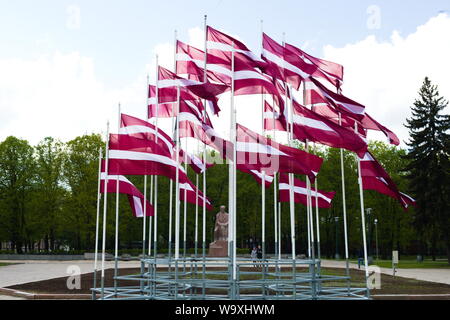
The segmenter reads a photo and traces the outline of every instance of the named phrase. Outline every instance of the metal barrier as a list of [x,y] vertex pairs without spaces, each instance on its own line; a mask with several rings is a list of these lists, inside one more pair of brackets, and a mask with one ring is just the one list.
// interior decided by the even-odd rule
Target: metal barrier
[[321,275],[320,260],[267,259],[255,262],[249,259],[241,258],[237,260],[237,266],[236,279],[232,279],[230,270],[232,261],[228,258],[201,258],[183,258],[178,260],[163,258],[147,258],[141,259],[142,268],[140,274],[115,277],[116,283],[125,280],[136,282],[136,286],[99,288],[92,289],[93,293],[101,294],[103,300],[356,300],[367,300],[367,287],[351,288],[349,278],[345,276]]

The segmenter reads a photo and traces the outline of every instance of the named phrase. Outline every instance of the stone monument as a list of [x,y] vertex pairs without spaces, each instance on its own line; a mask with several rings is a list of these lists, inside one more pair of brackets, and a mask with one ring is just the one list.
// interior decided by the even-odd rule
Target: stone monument
[[220,206],[220,212],[216,214],[214,233],[214,242],[210,243],[209,250],[209,257],[228,257],[228,223],[229,225],[228,219],[229,215],[225,211],[225,206]]

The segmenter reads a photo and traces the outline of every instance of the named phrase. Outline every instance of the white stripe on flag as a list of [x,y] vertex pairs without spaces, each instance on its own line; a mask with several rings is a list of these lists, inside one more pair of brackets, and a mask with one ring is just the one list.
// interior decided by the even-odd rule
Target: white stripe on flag
[[[132,151],[124,150],[109,150],[109,159],[125,160],[146,161],[152,161],[157,162],[177,168],[176,161],[165,156],[154,154],[149,153]],[[183,166],[178,165],[179,170],[185,173]]]
[[283,68],[291,71],[299,75],[304,79],[308,78],[309,76],[308,74],[303,71],[299,68],[291,64],[285,60],[269,51],[265,49],[263,51],[264,56],[269,60],[279,66]]
[[158,137],[158,139],[161,139],[167,146],[170,151],[172,151],[173,147],[173,143],[172,143],[168,140],[162,134],[158,132],[154,129],[146,126],[136,125],[133,125],[129,126],[123,127],[119,129],[119,134],[124,135],[130,135],[138,133],[148,133],[159,136]]
[[135,213],[136,217],[142,217],[144,216],[143,211],[141,199],[135,196],[133,196],[134,205],[135,209]]
[[[329,203],[333,200],[327,197],[321,193],[316,192],[313,190],[311,190],[311,196],[313,197],[317,197],[322,199]],[[305,195],[307,195],[307,188],[299,187],[296,186],[293,188],[295,193]],[[279,185],[279,189],[282,190],[290,190],[290,185],[285,183],[280,183]]]
[[237,149],[236,147],[237,152],[247,152],[259,153],[277,155],[282,155],[286,156],[288,155],[277,149],[271,146],[258,143],[248,142],[242,142],[238,141],[237,144]]
[[318,120],[313,119],[304,117],[299,115],[294,115],[293,118],[294,123],[321,130],[335,132],[335,131],[323,122]]

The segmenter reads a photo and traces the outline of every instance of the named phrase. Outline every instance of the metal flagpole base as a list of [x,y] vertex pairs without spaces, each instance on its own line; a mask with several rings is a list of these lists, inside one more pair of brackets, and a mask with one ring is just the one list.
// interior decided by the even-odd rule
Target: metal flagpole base
[[[233,260],[228,257],[222,258],[204,257],[200,258],[190,257],[185,259],[173,260],[167,257],[145,257],[141,259],[141,273],[136,275],[122,275],[117,277],[118,281],[137,282],[134,286],[104,288],[101,300],[368,300],[366,288],[349,288],[345,285],[348,280],[348,276],[332,276],[320,274],[320,259],[280,259],[267,257],[263,261],[258,261],[259,267],[255,268],[253,260],[242,257],[238,257],[236,261],[236,280],[231,277],[230,269]],[[102,288],[93,288],[93,296],[102,292]]]

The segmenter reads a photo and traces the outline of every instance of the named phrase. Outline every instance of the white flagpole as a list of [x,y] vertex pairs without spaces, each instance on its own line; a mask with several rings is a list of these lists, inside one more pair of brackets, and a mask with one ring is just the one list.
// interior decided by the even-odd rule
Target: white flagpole
[[[152,254],[152,242],[153,224],[153,220],[154,216],[150,216],[149,218],[148,235],[148,256],[150,257]],[[154,200],[153,196],[154,192],[154,176],[150,176],[150,187],[149,194],[150,204],[152,205],[154,204],[153,200]]]
[[266,254],[265,245],[265,177],[266,179],[265,171],[263,171],[262,174],[262,195],[261,199],[262,203],[262,247],[263,260],[265,260],[265,252]]
[[[145,257],[146,239],[146,216],[147,214],[146,210],[147,206],[145,205],[143,209],[144,213],[143,220],[143,239],[142,254],[143,258]],[[147,202],[147,175],[145,175],[144,178],[144,204],[146,200]]]
[[[186,254],[187,246],[186,242],[187,240],[187,190],[188,189],[184,188],[184,204],[183,208],[184,212],[183,223],[183,258],[186,259]],[[185,138],[184,162],[184,168],[187,175],[188,170],[187,165],[187,138]]]
[[[261,199],[262,229],[262,241],[261,239],[262,245],[262,252],[263,260],[265,260],[266,253],[265,236],[265,210],[266,212],[265,203],[265,178],[266,176],[264,170],[262,173],[262,183],[261,190],[262,194]],[[262,130],[263,136],[265,136],[264,117],[265,106],[264,105],[265,97],[263,93],[261,93],[261,101],[262,123]],[[261,20],[261,56],[263,53],[263,28],[264,24],[263,20]]]
[[[319,212],[318,193],[318,179],[316,176],[315,183],[315,201],[316,211],[315,209],[316,217],[316,222],[317,242],[317,248],[318,258],[320,261],[321,257],[320,238],[320,225]],[[316,151],[316,146],[314,143],[314,151]]]
[[105,162],[105,172],[104,193],[103,223],[102,246],[102,252],[101,275],[101,298],[104,299],[104,284],[105,266],[105,262],[106,240],[106,234],[107,212],[107,189],[109,169],[109,122],[108,120],[107,127],[106,149]]
[[[97,279],[98,257],[98,251],[99,229],[99,219],[100,213],[101,191],[101,167],[102,153],[102,149],[100,146],[99,151],[99,159],[98,180],[98,191],[97,198],[96,219],[95,244],[94,270],[94,289],[98,288],[97,287]],[[93,299],[95,299],[97,294],[93,291]]]
[[[172,215],[173,207],[172,209],[173,203],[173,181],[174,180],[170,179],[169,186],[170,190],[169,191],[169,230],[168,235],[169,233],[169,239],[168,243],[169,247],[168,249],[169,267],[172,255]],[[174,33],[174,69],[174,73],[176,73],[177,50],[177,30],[175,30]],[[171,116],[172,114],[172,133],[174,132],[175,128],[175,120],[174,107],[172,104]]]
[[[309,177],[309,176],[306,177],[307,185],[307,210],[309,226],[308,227],[310,235],[310,256],[314,261],[315,257],[315,252],[314,244],[315,240],[314,231],[314,221],[312,212],[312,208],[311,187],[311,181]],[[310,150],[309,149],[309,142],[310,141],[306,140],[306,151]]]
[[180,228],[180,209],[179,174],[179,154],[180,148],[179,121],[180,99],[180,87],[178,84],[177,89],[177,100],[176,109],[177,107],[176,116],[176,172],[175,201],[175,213],[176,211],[175,218],[175,260],[179,260],[179,250]]
[[[308,241],[308,257],[311,257],[310,258],[314,256],[314,235],[313,224],[312,213],[311,190],[311,183],[310,179],[307,175],[306,177],[307,187],[307,209]],[[306,84],[307,83],[303,82],[303,104],[306,105]],[[305,142],[305,151],[309,153],[309,142],[307,139]]]
[[[277,175],[275,172],[274,177],[273,187],[274,199],[274,227],[275,249],[274,247],[275,252],[275,256],[277,256],[279,250],[278,239],[278,217],[279,211],[278,213],[277,188]],[[273,109],[273,114],[272,112],[273,118],[273,138],[275,142],[276,140],[276,123],[275,112],[274,105],[275,107],[274,99],[272,99]]]
[[[203,212],[202,221],[203,219],[202,228],[202,249],[203,261],[205,264],[206,255],[206,187],[207,189],[206,182],[206,169],[203,173],[203,209],[202,214]],[[205,15],[204,18],[204,76],[204,82],[208,81],[207,80],[207,15]],[[206,145],[204,145],[203,152],[203,160],[206,165],[207,155]],[[206,100],[204,100],[203,120],[206,121]],[[204,269],[205,265],[203,263]]]
[[[196,194],[195,213],[195,232],[194,239],[195,249],[194,255],[196,259],[198,252],[198,209],[199,205],[198,200],[199,195],[198,191],[199,185],[199,176],[200,175],[196,174]],[[198,147],[198,143],[197,146]],[[198,152],[198,148],[197,149]]]
[[[295,219],[295,206],[294,185],[295,187],[294,180],[294,174],[290,173],[289,175],[290,195],[290,218],[291,236],[292,258],[294,261],[296,258],[296,250]],[[293,129],[293,108],[292,93],[288,85],[286,85],[286,94],[290,96],[290,123],[290,133],[289,142],[291,147],[294,147],[293,140],[294,140]]]
[[[361,170],[361,161],[359,157],[360,156],[357,156],[358,166],[358,180],[360,195],[361,218],[363,238],[364,261],[365,267],[365,274],[367,293],[366,293],[368,298],[370,296],[370,292],[368,284],[369,273],[368,270],[368,263],[367,242],[366,233],[365,214],[364,199],[363,186]],[[355,121],[355,133],[359,132],[358,131],[358,125]]]
[[[233,41],[232,46],[232,75],[231,98],[231,110],[232,126],[231,130],[233,147],[232,175],[231,174],[232,180],[232,231],[232,259],[233,261],[232,266],[232,270],[233,282],[237,279],[236,239],[237,212],[236,211],[236,179],[237,171],[236,173],[237,152],[236,147],[237,149],[236,111],[234,101],[235,85],[234,81],[235,75],[235,46]],[[233,299],[234,297],[234,291],[233,293]]]
[[[290,198],[290,221],[291,237],[292,259],[295,260],[296,258],[296,248],[295,240],[296,242],[295,227],[295,208],[294,185],[294,174],[289,173]],[[288,84],[286,82],[286,105],[288,105],[287,100],[289,97],[290,107],[290,112],[289,117],[290,115],[289,124],[290,125],[289,132],[289,144],[292,148],[294,146],[293,143],[294,138],[293,131],[293,108],[292,93]],[[282,44],[285,45],[285,34],[283,31],[283,39]]]
[[[348,238],[347,221],[346,200],[346,195],[345,180],[344,157],[344,151],[342,147],[340,150],[341,178],[342,186],[342,195],[343,211],[344,233],[345,254],[346,264],[346,275],[349,279],[350,276],[349,265],[349,261]],[[343,126],[342,125],[342,116],[340,112],[339,113],[339,125]],[[347,281],[348,288],[350,288],[350,280]]]
[[[116,296],[117,294],[117,281],[116,277],[118,276],[118,262],[119,240],[119,203],[120,199],[119,188],[119,174],[117,174],[116,181],[116,204],[115,231],[115,254],[114,281],[114,288]],[[121,116],[121,106],[119,102],[118,107],[118,128],[117,132],[121,131],[120,130]]]
[[281,246],[282,242],[281,241],[282,237],[281,218],[281,212],[282,214],[281,206],[281,202],[279,202],[278,205],[278,260],[281,260],[281,252],[282,254]]
[[[154,177],[154,232],[153,230],[154,236],[153,240],[154,244],[154,256],[156,262],[157,254],[157,250],[158,236],[157,232],[158,220],[158,177],[156,174]],[[155,93],[157,103],[156,110],[156,118],[155,123],[156,131],[159,132],[159,90],[158,77],[159,73],[158,70],[159,62],[159,58],[156,54],[156,95]],[[158,144],[158,133],[155,139]]]

